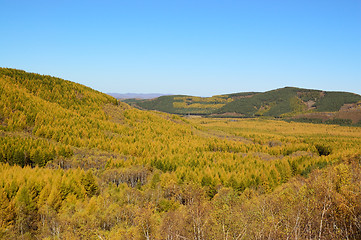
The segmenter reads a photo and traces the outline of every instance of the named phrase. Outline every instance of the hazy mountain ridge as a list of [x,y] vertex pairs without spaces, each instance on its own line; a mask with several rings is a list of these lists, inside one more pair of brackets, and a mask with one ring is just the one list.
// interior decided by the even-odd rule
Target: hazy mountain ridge
[[166,95],[170,95],[171,94],[153,93],[106,93],[109,95],[115,98],[120,99],[151,99]]

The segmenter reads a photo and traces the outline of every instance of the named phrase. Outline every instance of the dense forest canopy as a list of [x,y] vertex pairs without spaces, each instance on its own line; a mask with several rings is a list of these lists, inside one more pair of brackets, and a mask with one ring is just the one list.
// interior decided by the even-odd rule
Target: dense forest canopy
[[[266,119],[186,118],[166,113],[138,110],[109,96],[79,84],[53,77],[0,67],[0,238],[7,239],[209,239],[359,239],[361,235],[361,141],[360,127],[352,127],[278,121]],[[202,103],[205,110],[212,103],[218,104],[220,110],[231,101],[221,95]],[[177,96],[181,106],[188,101],[204,101],[186,96]]]

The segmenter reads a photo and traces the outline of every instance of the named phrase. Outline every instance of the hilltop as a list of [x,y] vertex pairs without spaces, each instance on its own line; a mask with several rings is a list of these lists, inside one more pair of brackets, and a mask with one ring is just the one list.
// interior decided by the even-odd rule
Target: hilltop
[[[120,161],[124,164],[124,158],[142,162],[142,158],[163,156],[167,154],[163,142],[170,137],[174,139],[183,138],[182,133],[190,132],[191,126],[187,126],[179,117],[141,111],[134,109],[110,96],[92,89],[83,85],[46,75],[36,74],[14,69],[0,68],[0,132],[4,137],[1,141],[9,140],[9,146],[1,145],[0,150],[0,161],[15,163],[22,165],[43,166],[50,162],[66,161],[72,166],[79,164],[83,165],[104,166],[107,161]],[[86,158],[95,153],[104,156],[98,159]],[[133,165],[133,161],[127,161],[125,165]],[[106,161],[98,161],[108,156]],[[10,149],[19,147],[19,151]],[[34,157],[41,154],[42,158]],[[84,148],[91,151],[84,152]],[[143,150],[146,145],[147,151]]]
[[335,92],[297,88],[291,87],[287,87],[265,92],[249,92],[220,95],[206,98],[182,95],[178,95],[164,96],[149,100],[123,100],[133,106],[144,109],[155,110],[182,115],[193,114],[217,117],[268,117],[289,119],[315,122],[320,121],[327,122],[342,122],[349,123],[350,121],[355,124],[361,120],[361,96],[353,93],[343,92]]

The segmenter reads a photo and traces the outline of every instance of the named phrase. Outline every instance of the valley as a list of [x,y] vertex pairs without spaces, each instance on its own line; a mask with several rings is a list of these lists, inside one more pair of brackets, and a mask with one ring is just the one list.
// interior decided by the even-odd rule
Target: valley
[[[85,86],[55,77],[6,68],[0,69],[0,239],[261,239],[359,239],[361,235],[361,130],[357,113],[361,97],[357,94],[286,88],[263,93],[241,93],[202,98],[190,96],[163,96],[150,100],[136,100],[131,105]],[[319,118],[329,124],[315,124],[299,121]],[[351,123],[345,124],[336,119],[349,119]],[[227,115],[231,112],[240,116]]]

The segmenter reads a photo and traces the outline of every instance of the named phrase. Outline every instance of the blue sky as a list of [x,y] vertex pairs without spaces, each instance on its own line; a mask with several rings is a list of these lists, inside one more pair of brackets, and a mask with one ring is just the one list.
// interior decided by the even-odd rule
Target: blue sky
[[129,92],[146,93],[154,92],[206,96],[225,93],[248,91],[264,91],[287,86],[329,90],[349,91],[361,94],[361,0],[243,0],[234,1],[226,0],[176,0],[80,1],[56,0],[37,1],[0,0],[0,25],[1,29],[0,42],[0,66],[22,69],[27,71],[56,76],[86,85],[103,92],[125,93]]

